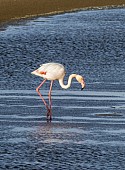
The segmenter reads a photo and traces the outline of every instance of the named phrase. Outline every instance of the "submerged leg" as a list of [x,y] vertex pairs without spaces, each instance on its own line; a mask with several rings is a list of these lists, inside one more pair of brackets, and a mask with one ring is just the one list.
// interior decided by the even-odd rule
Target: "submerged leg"
[[47,111],[47,118],[48,118],[50,110],[46,102],[42,96],[42,95],[39,90],[41,88],[39,87],[43,87],[42,86],[46,81],[48,79],[45,79],[36,89],[36,91],[42,100],[47,109],[48,113]]
[[50,113],[49,117],[50,115],[50,121],[52,118],[52,101],[51,97],[52,87],[54,81],[52,79],[50,86],[49,95],[48,93],[49,99],[49,103]]

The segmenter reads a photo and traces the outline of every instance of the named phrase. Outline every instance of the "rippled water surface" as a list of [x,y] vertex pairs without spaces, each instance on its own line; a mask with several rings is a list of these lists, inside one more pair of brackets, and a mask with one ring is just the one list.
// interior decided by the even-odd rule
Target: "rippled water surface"
[[[15,22],[4,29],[0,30],[0,169],[23,169],[30,170],[35,169],[42,170],[63,170],[61,169],[76,170],[86,169],[95,170],[124,170],[125,168],[125,84],[125,9],[112,9],[106,10],[84,11],[46,17],[42,17],[30,20]],[[68,90],[62,90],[58,83],[54,83],[52,96],[53,102],[53,118],[52,122],[46,122],[46,110],[41,100],[34,90],[42,80],[29,73],[43,63],[52,61],[64,64],[67,72],[65,82],[70,73],[77,73],[85,76],[86,86],[85,90],[81,92],[79,84],[74,80],[72,87]],[[41,92],[47,101],[48,95],[49,81],[42,87]]]

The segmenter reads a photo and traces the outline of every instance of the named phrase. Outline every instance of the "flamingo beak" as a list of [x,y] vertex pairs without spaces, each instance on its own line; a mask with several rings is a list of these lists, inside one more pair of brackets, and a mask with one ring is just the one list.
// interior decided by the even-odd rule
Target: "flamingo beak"
[[82,86],[81,90],[83,90],[85,88],[85,84],[84,80],[82,80],[81,85]]

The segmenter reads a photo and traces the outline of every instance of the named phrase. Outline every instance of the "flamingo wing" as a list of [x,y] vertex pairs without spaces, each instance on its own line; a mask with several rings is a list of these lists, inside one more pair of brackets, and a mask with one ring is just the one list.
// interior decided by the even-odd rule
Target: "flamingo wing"
[[63,77],[64,77],[65,73],[65,69],[63,65],[58,63],[48,63],[40,65],[40,67],[36,70],[33,72],[31,73],[36,75],[42,77],[49,80],[54,80],[59,79]]

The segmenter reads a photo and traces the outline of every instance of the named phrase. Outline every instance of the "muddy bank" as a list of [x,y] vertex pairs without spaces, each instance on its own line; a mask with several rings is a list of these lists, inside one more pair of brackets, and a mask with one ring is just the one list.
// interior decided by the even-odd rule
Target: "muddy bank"
[[94,1],[88,0],[48,0],[30,0],[30,2],[29,4],[29,0],[0,0],[0,23],[14,19],[22,18],[40,15],[44,15],[54,13],[69,11],[77,9],[92,7],[109,6],[114,5],[116,6],[125,4],[125,0],[118,0],[120,1],[114,0],[110,1],[106,0],[101,0],[103,1],[97,0],[92,0]]

